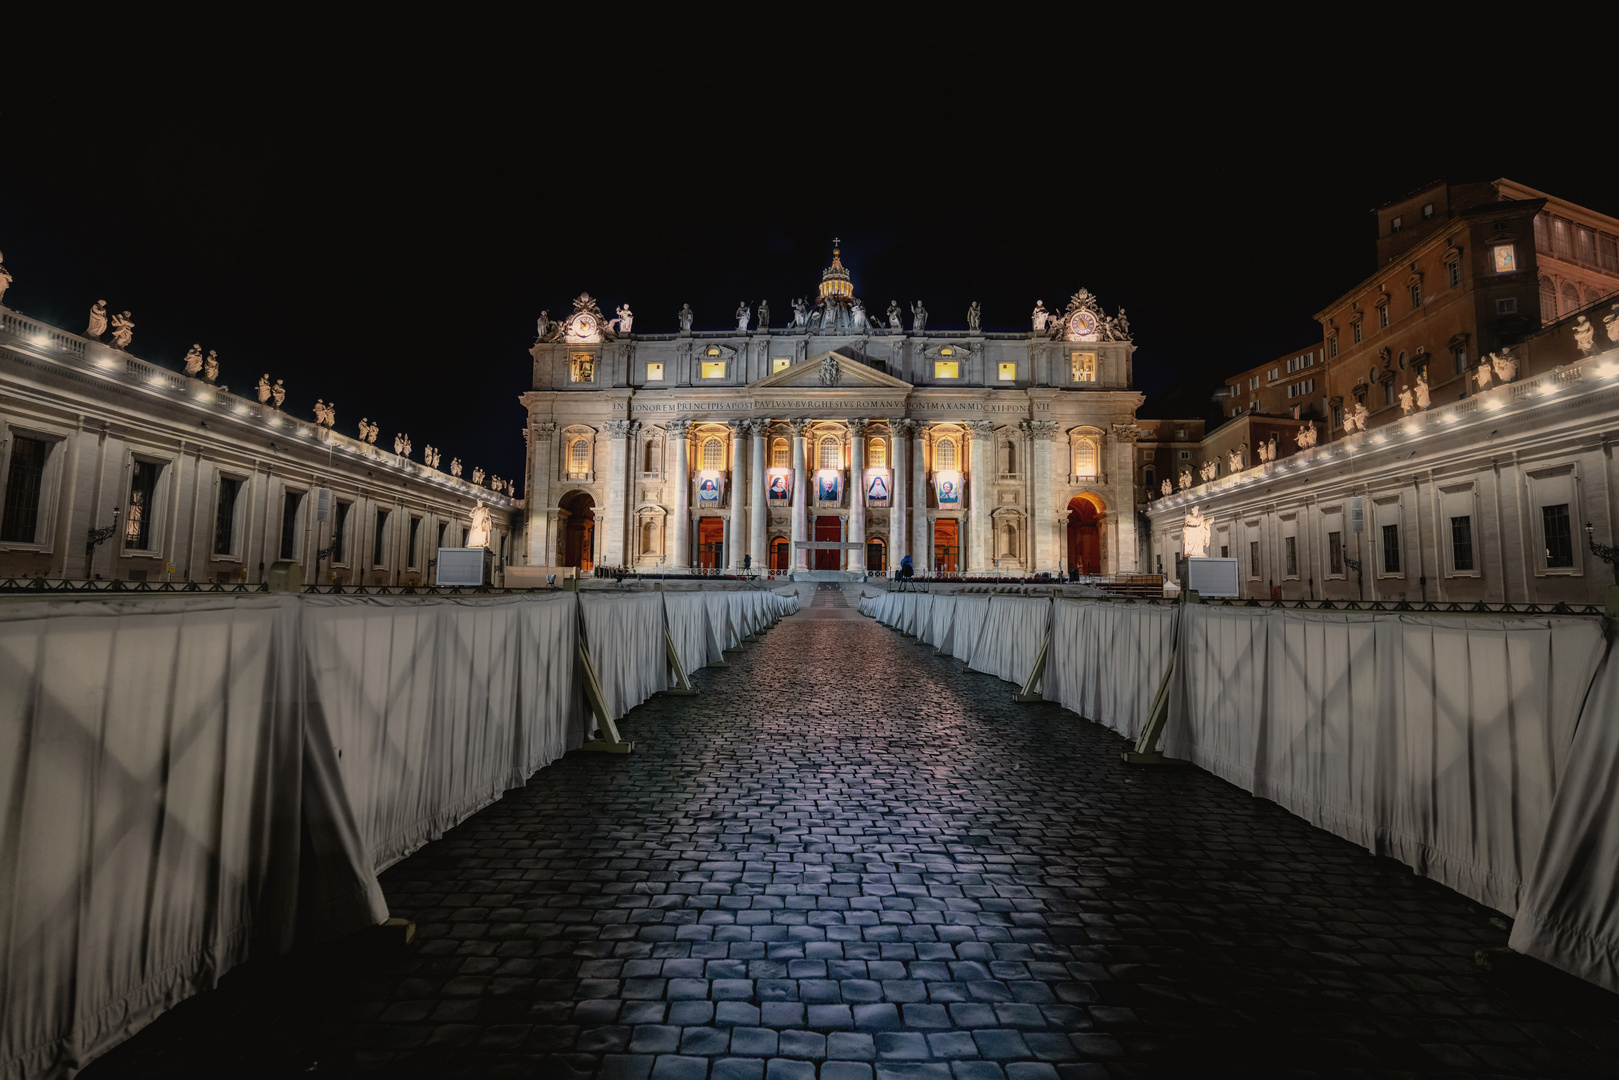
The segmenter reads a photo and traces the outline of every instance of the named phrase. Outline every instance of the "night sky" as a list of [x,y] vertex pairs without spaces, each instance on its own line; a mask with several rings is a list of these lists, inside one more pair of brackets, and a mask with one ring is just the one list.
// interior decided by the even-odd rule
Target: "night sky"
[[[1040,48],[887,52],[861,60],[815,44],[731,54],[722,36],[696,52],[654,50],[655,33],[606,61],[599,36],[574,60],[550,38],[422,39],[356,54],[351,39],[311,52],[302,29],[229,50],[86,43],[71,78],[8,67],[0,117],[0,251],[14,276],[10,306],[78,332],[94,299],[134,314],[134,354],[176,368],[191,342],[220,352],[223,382],[249,396],[260,372],[286,380],[289,410],[307,416],[317,396],[337,403],[340,431],[370,416],[388,444],[396,430],[503,476],[521,476],[523,408],[535,317],[564,315],[582,290],[608,310],[628,300],[643,332],[672,332],[680,303],[692,304],[699,328],[727,328],[739,301],[767,298],[779,326],[792,298],[813,292],[837,235],[858,292],[874,312],[922,298],[937,329],[964,325],[968,303],[981,302],[986,330],[1025,330],[1036,298],[1057,309],[1082,285],[1131,317],[1140,390],[1199,403],[1225,375],[1320,339],[1312,314],[1373,268],[1373,207],[1431,180],[1512,179],[1618,215],[1607,114],[1577,109],[1549,116],[1525,82],[1492,92],[1468,63],[1409,65],[1409,58],[1327,74],[1315,45],[1260,57],[1102,53],[1078,66]],[[1568,100],[1605,101],[1606,93],[1568,86]]]

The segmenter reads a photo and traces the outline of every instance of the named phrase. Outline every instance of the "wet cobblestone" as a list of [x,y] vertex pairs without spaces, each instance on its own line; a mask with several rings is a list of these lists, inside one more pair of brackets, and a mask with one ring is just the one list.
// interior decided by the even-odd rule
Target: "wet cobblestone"
[[383,875],[392,912],[417,922],[417,944],[407,955],[307,955],[243,968],[214,993],[184,1004],[84,1075],[397,1075],[818,1080],[1002,1080],[1242,1073],[1307,1076],[1619,1076],[1619,1032],[1612,996],[1547,974],[1515,980],[1480,972],[1474,950],[1506,944],[1504,918],[1196,770],[1132,770],[1118,761],[1122,740],[1051,705],[1017,706],[1010,687],[856,615],[828,588],[806,609],[695,679],[702,696],[653,700],[620,724],[639,745],[630,758],[574,754]]

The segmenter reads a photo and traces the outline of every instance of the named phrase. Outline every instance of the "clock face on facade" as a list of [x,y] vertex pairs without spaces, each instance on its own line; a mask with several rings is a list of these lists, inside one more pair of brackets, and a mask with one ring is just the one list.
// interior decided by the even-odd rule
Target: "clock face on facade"
[[1069,340],[1080,341],[1091,341],[1097,338],[1097,321],[1095,315],[1088,311],[1079,311],[1070,317],[1068,328],[1068,334]]
[[582,312],[575,315],[569,323],[569,336],[577,340],[592,340],[598,332],[596,319],[591,314]]

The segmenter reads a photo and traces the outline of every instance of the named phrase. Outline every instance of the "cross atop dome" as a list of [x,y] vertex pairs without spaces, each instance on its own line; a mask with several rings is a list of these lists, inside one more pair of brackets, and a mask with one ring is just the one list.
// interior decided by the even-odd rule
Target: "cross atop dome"
[[847,302],[854,296],[851,278],[849,272],[842,264],[840,258],[840,239],[834,238],[833,260],[830,266],[824,270],[818,296],[822,300],[833,299]]

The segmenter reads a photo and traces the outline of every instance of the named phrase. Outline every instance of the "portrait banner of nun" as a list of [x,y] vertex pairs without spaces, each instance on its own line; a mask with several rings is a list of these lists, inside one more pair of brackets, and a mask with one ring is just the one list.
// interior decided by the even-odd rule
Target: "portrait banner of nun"
[[789,476],[783,472],[774,472],[769,475],[767,490],[767,502],[770,507],[784,507],[790,505],[791,485]]
[[890,505],[890,483],[889,476],[886,470],[879,470],[869,473],[867,481],[866,499],[868,507],[886,507]]
[[698,474],[698,505],[702,508],[720,507],[723,487],[723,477],[719,472],[712,470],[706,470]]

